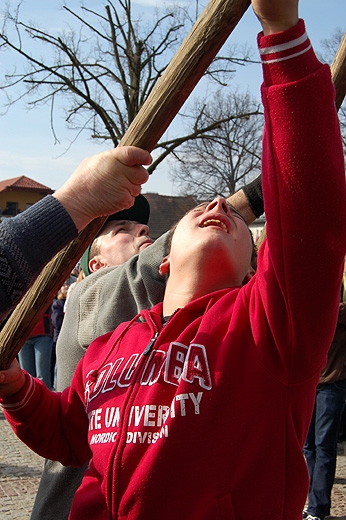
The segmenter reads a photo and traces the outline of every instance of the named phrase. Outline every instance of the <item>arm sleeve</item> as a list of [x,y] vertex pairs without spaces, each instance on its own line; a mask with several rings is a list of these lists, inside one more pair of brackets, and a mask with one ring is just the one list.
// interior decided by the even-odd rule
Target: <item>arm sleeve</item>
[[33,283],[44,266],[68,243],[77,236],[77,230],[72,219],[58,200],[51,196],[47,196],[24,212],[16,217],[7,219],[0,225],[0,320],[2,321],[6,316],[10,312]]
[[66,390],[62,393],[50,391],[43,382],[26,373],[25,383],[21,390],[12,396],[0,399],[0,403],[4,411],[6,418],[15,434],[32,450],[41,456],[59,461],[65,465],[80,466],[90,459],[91,454],[87,439],[88,425],[88,417],[85,411],[83,396],[83,377],[77,377],[74,386]]
[[[265,115],[265,127],[262,162],[263,191],[267,224],[267,238],[259,249],[258,265],[254,306],[261,300],[265,308],[261,319],[253,322],[254,336],[263,340],[261,347],[262,358],[272,373],[285,374],[285,380],[303,381],[318,373],[326,362],[326,355],[335,331],[335,323],[340,297],[340,283],[342,266],[345,253],[346,220],[344,159],[338,118],[335,106],[335,89],[331,79],[330,67],[318,61],[305,30],[304,24],[301,19],[297,25],[284,32],[266,36],[260,35],[258,39],[264,76],[261,92]],[[273,336],[273,349],[266,349],[268,326]]]
[[257,218],[258,218],[262,215],[264,211],[264,207],[262,189],[262,176],[260,175],[253,180],[242,188],[245,195],[248,201],[252,211]]

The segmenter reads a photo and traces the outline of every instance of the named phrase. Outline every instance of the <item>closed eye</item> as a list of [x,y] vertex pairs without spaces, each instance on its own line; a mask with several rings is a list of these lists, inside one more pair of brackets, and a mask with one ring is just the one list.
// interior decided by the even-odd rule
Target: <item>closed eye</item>
[[118,224],[114,226],[112,234],[115,235],[121,232],[129,232],[131,228],[131,222],[129,221],[119,221],[119,223]]
[[243,216],[227,201],[226,200],[227,205],[229,208],[231,212],[233,217],[238,218],[245,222],[245,220]]
[[191,212],[200,211],[206,208],[210,203],[211,202],[205,202],[201,203],[191,210]]

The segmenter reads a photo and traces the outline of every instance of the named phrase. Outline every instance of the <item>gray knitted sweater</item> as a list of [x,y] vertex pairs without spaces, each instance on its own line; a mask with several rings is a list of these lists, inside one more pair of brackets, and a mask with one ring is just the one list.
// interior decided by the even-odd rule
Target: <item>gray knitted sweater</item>
[[15,306],[33,283],[44,266],[68,243],[77,236],[77,230],[72,219],[57,199],[49,195],[22,213],[13,218],[6,219],[0,226],[0,321],[3,321],[6,316]]

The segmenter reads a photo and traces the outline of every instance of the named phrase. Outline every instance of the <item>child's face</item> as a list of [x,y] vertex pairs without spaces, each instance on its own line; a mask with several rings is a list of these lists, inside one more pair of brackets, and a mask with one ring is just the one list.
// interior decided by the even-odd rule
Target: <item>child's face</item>
[[174,259],[181,259],[185,262],[191,261],[202,269],[204,265],[210,274],[210,269],[222,270],[230,275],[230,285],[241,285],[249,273],[254,274],[251,265],[251,260],[253,245],[249,228],[239,213],[227,203],[223,197],[217,197],[211,202],[201,204],[186,214],[178,224],[173,235],[170,255],[171,265],[178,265]]

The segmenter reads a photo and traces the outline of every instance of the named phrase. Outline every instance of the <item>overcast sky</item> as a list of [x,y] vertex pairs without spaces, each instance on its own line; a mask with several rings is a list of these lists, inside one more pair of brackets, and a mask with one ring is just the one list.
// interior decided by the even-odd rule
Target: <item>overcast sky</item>
[[[7,114],[0,117],[0,180],[25,175],[56,190],[68,177],[83,158],[105,149],[105,145],[100,146],[91,142],[86,134],[81,136],[66,153],[72,135],[60,123],[59,130],[60,144],[54,144],[54,138],[50,129],[49,108],[27,111],[20,102],[17,106],[11,108]],[[330,38],[336,28],[346,31],[346,0],[300,0],[300,13],[306,24],[309,36],[316,50],[321,50],[320,40]],[[58,10],[61,0],[24,0],[22,10],[26,9],[29,14],[27,18],[53,30],[71,21],[70,15]],[[247,42],[255,49],[256,35],[259,30],[259,24],[250,8],[238,25],[231,36],[228,43]],[[150,180],[143,188],[143,192],[154,192],[167,195],[175,195],[174,186],[168,176],[166,170],[162,168],[151,176]],[[261,78],[259,66],[252,66],[237,73],[234,83],[241,86],[245,91],[248,87],[257,97]],[[0,76],[11,67],[11,62],[7,53],[0,51]],[[134,2],[141,11],[148,11],[155,2],[148,0],[139,0]],[[104,4],[98,0],[84,0],[85,5],[97,10]],[[3,112],[5,100],[4,96],[0,91],[0,112]],[[76,8],[80,2],[76,0],[67,1],[67,5]],[[190,4],[195,5],[195,0],[190,0]],[[199,1],[199,6],[204,3]]]

